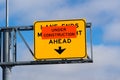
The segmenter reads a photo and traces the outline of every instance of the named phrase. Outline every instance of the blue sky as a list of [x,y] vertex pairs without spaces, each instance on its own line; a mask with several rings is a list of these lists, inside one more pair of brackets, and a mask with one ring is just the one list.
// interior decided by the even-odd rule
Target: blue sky
[[[55,65],[37,66],[24,66],[16,67],[12,68],[12,76],[13,80],[34,80],[49,80],[79,80],[89,80],[87,79],[96,80],[120,80],[119,73],[120,75],[120,65],[119,61],[120,51],[120,11],[119,9],[120,5],[120,0],[9,0],[9,26],[17,26],[32,25],[36,21],[48,20],[71,19],[77,19],[86,18],[87,22],[91,22],[92,24],[93,42],[94,62],[95,63],[89,64],[88,63],[82,64],[67,64],[63,65],[63,64],[59,65]],[[18,51],[19,59],[22,60],[31,60],[33,59],[26,47],[25,47],[23,42],[20,41],[22,40],[18,40],[18,47],[19,47]],[[0,0],[0,25],[1,27],[5,26],[5,0]],[[32,49],[33,47],[33,33],[32,31],[27,33],[23,33],[26,38],[27,41],[31,47]],[[2,76],[1,73],[2,73],[2,69],[0,69],[0,76]],[[89,44],[89,40],[87,43]],[[2,80],[1,77],[0,80]]]

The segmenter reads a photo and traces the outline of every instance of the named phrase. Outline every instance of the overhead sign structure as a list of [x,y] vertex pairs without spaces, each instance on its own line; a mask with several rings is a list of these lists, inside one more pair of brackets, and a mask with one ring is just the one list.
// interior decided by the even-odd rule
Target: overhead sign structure
[[87,54],[86,45],[86,23],[84,19],[74,19],[72,20],[61,20],[45,21],[36,21],[34,24],[34,52],[35,60],[50,59],[65,59],[82,58],[86,58]]

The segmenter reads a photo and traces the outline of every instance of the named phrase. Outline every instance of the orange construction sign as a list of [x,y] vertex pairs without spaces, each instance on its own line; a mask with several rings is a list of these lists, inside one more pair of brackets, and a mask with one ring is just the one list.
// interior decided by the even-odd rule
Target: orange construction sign
[[42,39],[52,39],[65,38],[76,38],[76,26],[58,26],[54,27],[43,27],[42,30]]

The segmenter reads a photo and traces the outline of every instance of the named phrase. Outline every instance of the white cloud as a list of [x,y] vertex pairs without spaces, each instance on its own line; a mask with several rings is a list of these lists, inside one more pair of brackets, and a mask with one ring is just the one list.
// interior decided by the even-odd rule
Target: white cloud
[[91,22],[95,25],[93,26],[99,26],[103,27],[107,24],[108,24],[110,19],[112,19],[118,15],[117,13],[120,12],[118,9],[120,7],[119,2],[120,4],[119,0],[113,0],[115,1],[109,0],[102,0],[98,1],[94,0],[84,2],[84,4],[78,3],[77,4],[77,5],[72,6],[65,0],[34,0],[25,0],[27,1],[21,0],[19,1],[13,0],[10,3],[10,11],[11,19],[15,19],[15,23],[16,21],[18,25],[21,24],[21,25],[26,24],[33,24],[34,21],[39,20],[62,19],[79,18],[87,18],[87,21]]
[[24,67],[26,66],[17,67],[13,68],[13,80],[21,80],[21,78],[26,80],[27,79],[31,80],[35,79],[37,80],[42,79],[47,80],[45,79],[54,80],[62,80],[60,79],[65,80],[67,79],[72,80],[77,80],[82,79],[86,80],[90,79],[95,80],[114,80],[112,79],[119,80],[120,78],[119,79],[120,69],[119,71],[120,64],[118,62],[120,54],[119,55],[119,51],[120,47],[116,47],[100,45],[98,46],[94,46],[94,63],[89,63],[91,64],[86,63],[80,64],[66,64],[50,65],[28,66]]
[[105,35],[104,36],[104,40],[109,42],[110,41],[114,42],[112,41],[119,42],[120,42],[120,22],[119,24],[120,19],[119,21],[113,21],[109,24],[108,25],[105,29],[104,33]]

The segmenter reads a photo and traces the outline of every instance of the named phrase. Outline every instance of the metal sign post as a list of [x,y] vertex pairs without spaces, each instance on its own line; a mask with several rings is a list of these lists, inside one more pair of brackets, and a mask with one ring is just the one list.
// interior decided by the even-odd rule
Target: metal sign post
[[[9,51],[10,53],[9,44],[9,31],[5,30],[7,31],[3,32],[3,62],[10,62],[10,56]],[[11,79],[10,75],[11,77],[11,66],[10,66],[4,65],[6,66],[2,66],[3,72],[3,80],[10,80]],[[6,28],[8,28],[8,1],[6,0]]]

